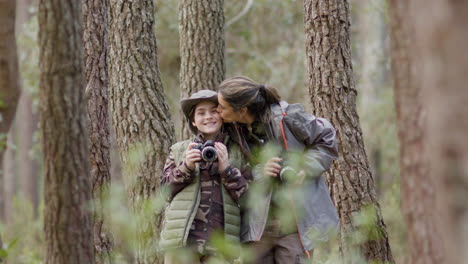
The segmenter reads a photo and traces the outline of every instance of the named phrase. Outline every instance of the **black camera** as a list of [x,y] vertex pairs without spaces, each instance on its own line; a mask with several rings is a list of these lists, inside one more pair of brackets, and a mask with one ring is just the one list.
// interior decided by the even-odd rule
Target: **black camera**
[[214,142],[210,140],[207,140],[204,144],[202,143],[198,143],[198,145],[194,147],[194,149],[198,149],[201,151],[201,155],[203,160],[208,162],[212,162],[216,160],[217,160],[218,155],[216,150],[214,147]]

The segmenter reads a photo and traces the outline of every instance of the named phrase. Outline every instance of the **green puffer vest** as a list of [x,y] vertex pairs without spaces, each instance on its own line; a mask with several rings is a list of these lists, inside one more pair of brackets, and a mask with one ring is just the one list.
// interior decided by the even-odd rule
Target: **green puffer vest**
[[[160,239],[159,246],[162,251],[186,246],[188,234],[200,203],[200,173],[198,163],[195,170],[195,178],[193,182],[177,194],[166,208],[164,221]],[[230,242],[239,243],[240,229],[240,209],[238,204],[232,200],[232,199],[223,185],[222,192],[224,211],[224,217],[225,221],[224,225],[225,239]],[[243,164],[242,152],[237,144],[231,142],[228,147],[230,165],[240,169]],[[184,159],[184,154],[191,140],[175,143],[171,148],[174,156],[175,162],[177,164]]]

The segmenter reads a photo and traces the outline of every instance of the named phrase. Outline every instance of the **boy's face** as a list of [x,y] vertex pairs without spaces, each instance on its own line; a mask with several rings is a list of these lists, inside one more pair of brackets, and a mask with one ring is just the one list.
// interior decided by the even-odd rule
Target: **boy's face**
[[209,137],[216,136],[220,130],[223,123],[219,114],[217,111],[217,105],[210,101],[202,101],[195,106],[194,116],[194,120],[192,123],[199,131],[203,133],[205,137]]

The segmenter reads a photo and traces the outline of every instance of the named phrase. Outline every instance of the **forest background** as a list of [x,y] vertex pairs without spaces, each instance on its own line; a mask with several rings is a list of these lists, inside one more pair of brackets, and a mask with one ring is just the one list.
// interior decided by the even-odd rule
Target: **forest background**
[[[390,3],[385,0],[350,0],[349,5],[351,27],[350,32],[352,63],[357,99],[356,104],[365,147],[376,192],[393,257],[394,263],[409,263],[407,226],[402,211],[400,164],[401,160],[394,89],[395,82],[391,68],[391,40]],[[18,54],[21,93],[15,117],[8,134],[3,136],[5,151],[3,159],[1,194],[2,205],[0,233],[3,241],[3,249],[0,256],[10,263],[44,263],[45,256],[44,227],[44,173],[45,167],[39,129],[39,86],[40,80],[38,26],[38,2],[34,0],[18,0],[16,11],[16,39]],[[304,7],[302,1],[246,0],[246,1],[224,1],[225,28],[226,76],[246,75],[257,81],[276,87],[282,97],[289,102],[303,104],[309,111],[313,112],[308,89],[307,64],[304,45],[306,41],[304,31]],[[157,39],[159,68],[165,99],[169,107],[177,139],[182,137],[182,124],[179,101],[181,96],[179,18],[178,0],[155,0],[155,25],[154,30]],[[114,131],[111,129],[110,152],[110,171],[112,186],[106,206],[111,213],[108,220],[112,236],[112,255],[116,263],[130,263],[138,243],[134,238],[140,219],[135,219],[128,203],[118,146]],[[334,250],[333,244],[329,251],[319,252],[318,262],[325,263],[335,263],[339,249]],[[355,214],[356,226],[365,226],[375,220],[373,214],[363,210]],[[357,234],[353,243],[359,243],[361,234]],[[357,256],[354,263],[364,260]]]

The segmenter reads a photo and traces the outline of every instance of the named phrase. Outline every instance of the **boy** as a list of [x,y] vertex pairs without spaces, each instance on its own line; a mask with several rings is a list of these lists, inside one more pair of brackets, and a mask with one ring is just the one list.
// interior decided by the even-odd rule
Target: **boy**
[[[223,122],[217,111],[217,93],[209,90],[202,90],[185,99],[181,100],[182,109],[191,130],[197,136],[192,140],[188,140],[176,143],[171,147],[171,151],[165,165],[161,183],[169,187],[172,200],[166,211],[160,243],[160,248],[165,251],[165,263],[206,263],[209,258],[218,255],[216,251],[210,244],[209,240],[211,235],[216,231],[224,233],[224,238],[228,241],[238,243],[240,232],[240,212],[238,203],[239,199],[247,189],[247,182],[246,177],[250,177],[249,170],[239,168],[247,168],[238,145],[230,141],[227,134],[223,132]],[[194,258],[185,261],[177,259],[176,250],[182,248],[187,249]],[[213,141],[214,150],[203,158],[203,146],[209,140]],[[208,159],[214,156],[214,160]]]

